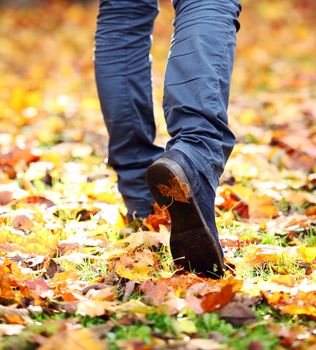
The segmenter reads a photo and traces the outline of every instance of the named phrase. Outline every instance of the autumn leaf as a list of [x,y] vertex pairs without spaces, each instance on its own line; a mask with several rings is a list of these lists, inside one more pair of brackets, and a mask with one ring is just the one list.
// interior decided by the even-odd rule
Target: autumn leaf
[[49,207],[56,205],[50,200],[44,197],[40,196],[28,196],[28,197],[20,199],[18,202],[18,204],[43,204]]
[[182,305],[179,304],[179,307],[192,309],[196,312],[200,313],[213,311],[222,307],[232,300],[236,292],[240,290],[242,286],[242,281],[231,279],[215,281],[207,279],[196,277],[192,275],[180,275],[180,276],[162,279],[155,282],[151,281],[146,281],[142,286],[143,291],[148,301],[154,305],[166,305],[170,310],[176,305],[171,303],[176,300],[173,298],[176,296],[182,300]]
[[219,309],[229,303],[233,298],[236,292],[240,290],[242,286],[242,281],[235,280],[222,280],[220,284],[215,286],[214,291],[205,295],[202,300],[201,305],[205,313],[206,312],[211,312],[215,310]]
[[14,167],[19,163],[17,162],[22,162],[26,164],[40,160],[39,156],[34,151],[31,146],[26,146],[22,147],[16,146],[15,148],[8,153],[1,155],[0,162],[0,167],[4,167],[6,166],[15,168]]
[[288,293],[281,292],[271,293],[263,291],[261,293],[267,302],[274,307],[280,310],[282,313],[294,315],[305,315],[314,318],[316,317],[316,306],[315,302],[316,298],[316,291],[306,292],[299,292],[293,295],[291,295]]
[[38,349],[41,350],[69,349],[78,350],[89,350],[93,349],[98,350],[105,350],[106,348],[105,344],[95,338],[92,332],[88,329],[76,329],[78,330],[73,330],[61,332],[54,335],[46,340]]
[[10,191],[1,191],[0,194],[0,205],[5,205],[9,203],[13,200],[13,193]]
[[13,223],[13,227],[17,229],[28,230],[30,230],[33,226],[33,221],[29,216],[25,215],[17,215],[14,219]]
[[158,184],[157,187],[163,197],[171,197],[173,200],[185,203],[189,203],[188,198],[189,200],[190,192],[190,187],[186,182],[179,178],[175,176],[173,176],[169,181],[169,186],[167,185],[162,184]]
[[219,209],[232,210],[238,215],[243,218],[249,218],[249,209],[247,204],[238,196],[229,190],[226,190],[220,193],[220,199],[217,199],[216,204]]

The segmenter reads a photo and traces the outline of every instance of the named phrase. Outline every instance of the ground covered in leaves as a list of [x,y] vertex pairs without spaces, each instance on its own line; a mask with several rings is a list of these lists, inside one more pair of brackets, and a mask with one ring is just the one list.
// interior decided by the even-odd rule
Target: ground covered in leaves
[[[48,1],[40,7],[0,8],[0,229],[0,349],[90,349],[250,349],[316,349],[316,238],[315,234],[316,216],[316,147],[315,2],[311,0],[244,1],[230,108],[231,124],[239,141],[229,162],[217,196],[217,221],[226,255],[227,272],[224,278],[216,281],[176,269],[172,262],[168,246],[169,224],[167,214],[158,211],[146,220],[127,226],[124,220],[124,208],[116,186],[115,174],[105,166],[107,139],[94,86],[93,69],[93,40],[97,3],[70,4],[59,1]],[[153,52],[156,111],[159,137],[158,142],[163,144],[167,138],[161,110],[163,72],[170,39],[172,12],[169,2],[161,2],[161,12],[156,26]]]

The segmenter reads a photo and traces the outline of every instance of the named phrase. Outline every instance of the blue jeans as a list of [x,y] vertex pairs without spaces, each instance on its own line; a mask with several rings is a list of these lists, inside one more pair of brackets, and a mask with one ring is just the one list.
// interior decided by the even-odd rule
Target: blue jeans
[[[205,175],[214,191],[218,185],[218,181],[235,143],[235,138],[228,126],[227,109],[236,42],[236,32],[239,28],[238,17],[241,9],[238,0],[173,0],[175,12],[174,30],[165,77],[163,106],[168,130],[171,137],[165,149],[177,149],[186,153],[191,159],[199,171]],[[158,11],[158,0],[100,0],[100,4],[95,41],[95,70],[97,86],[102,111],[109,134],[109,153],[108,162],[118,174],[118,186],[130,214],[136,211],[141,217],[151,213],[153,200],[146,185],[144,176],[147,167],[163,154],[164,149],[153,144],[156,131],[153,112],[150,49],[153,24]]]

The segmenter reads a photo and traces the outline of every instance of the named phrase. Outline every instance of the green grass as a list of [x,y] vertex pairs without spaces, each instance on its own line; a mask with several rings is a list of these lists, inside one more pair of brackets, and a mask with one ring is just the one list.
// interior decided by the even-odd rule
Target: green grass
[[311,227],[306,231],[301,233],[298,238],[301,241],[308,247],[316,247],[316,236],[315,227]]
[[[199,316],[191,311],[186,315],[172,316],[164,314],[148,314],[145,319],[133,319],[133,325],[126,325],[120,324],[121,317],[128,316],[124,314],[113,316],[109,319],[108,317],[94,317],[75,315],[64,313],[50,315],[43,313],[32,315],[37,324],[29,326],[17,336],[13,337],[1,337],[0,350],[28,350],[35,349],[35,345],[31,340],[30,334],[40,334],[43,336],[50,336],[59,332],[61,327],[57,320],[75,320],[83,327],[91,328],[92,333],[95,327],[109,321],[113,327],[108,331],[105,330],[103,336],[106,340],[110,350],[116,350],[120,349],[120,342],[131,342],[136,341],[146,344],[152,344],[154,338],[159,338],[167,342],[169,338],[181,343],[186,335],[207,339],[212,337],[220,339],[220,343],[224,344],[232,350],[246,350],[253,341],[259,342],[264,350],[272,350],[277,348],[279,341],[277,337],[261,322],[250,325],[238,327],[234,327],[229,323],[220,319],[217,313],[207,313]],[[259,319],[270,312],[271,318],[274,311],[263,305],[257,309],[256,313]],[[184,323],[180,321],[184,321],[185,326],[179,329],[179,325]]]

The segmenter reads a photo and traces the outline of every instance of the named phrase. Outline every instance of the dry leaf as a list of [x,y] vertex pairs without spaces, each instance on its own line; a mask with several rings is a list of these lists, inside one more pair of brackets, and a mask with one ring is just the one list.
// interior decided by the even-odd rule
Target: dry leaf
[[0,191],[0,205],[5,205],[9,203],[13,200],[13,192],[9,191]]
[[29,230],[33,227],[34,223],[33,219],[26,215],[18,215],[14,218],[13,223],[13,227],[17,229],[20,229],[25,231]]
[[188,198],[189,200],[190,194],[190,187],[186,182],[182,180],[178,177],[174,176],[169,181],[169,186],[162,184],[158,184],[157,187],[163,197],[168,197],[166,198],[172,197],[173,200],[185,203],[189,203]]
[[89,329],[83,328],[85,329],[72,330],[68,331],[60,332],[48,338],[46,342],[39,347],[38,350],[54,350],[58,349],[63,350],[92,350],[90,349],[97,350],[105,350],[106,346],[104,342],[97,340],[93,333]]

